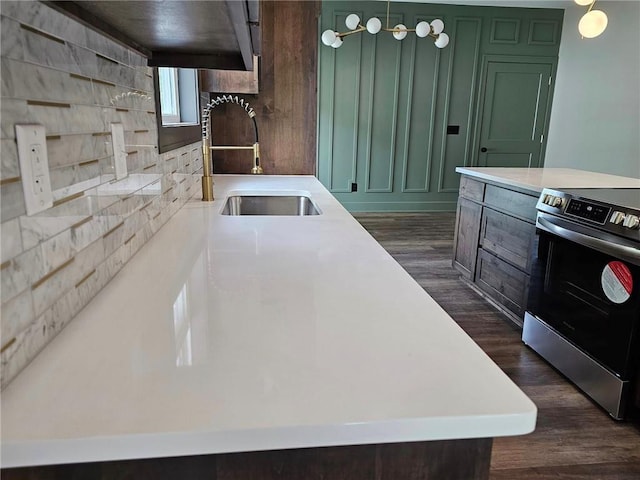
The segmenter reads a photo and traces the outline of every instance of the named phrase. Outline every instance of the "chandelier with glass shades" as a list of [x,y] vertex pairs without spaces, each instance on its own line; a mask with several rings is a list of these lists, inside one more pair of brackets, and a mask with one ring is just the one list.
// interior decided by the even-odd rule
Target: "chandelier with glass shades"
[[409,32],[415,32],[418,37],[423,38],[428,36],[434,39],[435,46],[439,48],[443,48],[447,46],[449,42],[449,37],[444,31],[444,22],[440,19],[434,19],[431,23],[424,21],[419,22],[414,29],[410,29],[402,24],[398,24],[391,28],[389,26],[389,9],[390,1],[387,1],[386,25],[383,29],[381,20],[376,17],[371,18],[362,26],[359,15],[352,13],[346,17],[345,23],[349,31],[342,33],[329,29],[323,32],[321,38],[323,43],[334,48],[339,48],[343,42],[343,38],[350,35],[367,31],[371,34],[376,34],[381,31],[391,32],[396,40],[403,40]]
[[575,0],[575,3],[581,6],[589,6],[587,13],[583,15],[578,24],[579,33],[585,38],[594,38],[603,33],[607,26],[608,22],[607,14],[600,10],[593,10],[596,0]]

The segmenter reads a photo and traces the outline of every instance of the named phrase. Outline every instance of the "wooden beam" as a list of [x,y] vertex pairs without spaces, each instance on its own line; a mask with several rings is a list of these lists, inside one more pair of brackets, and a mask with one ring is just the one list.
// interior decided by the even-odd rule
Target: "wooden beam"
[[225,0],[230,18],[235,32],[244,64],[246,70],[252,70],[253,66],[253,51],[251,39],[251,33],[249,27],[249,23],[246,1],[229,0]]
[[261,56],[261,39],[260,16],[260,2],[257,0],[247,0],[248,14],[249,23],[253,53],[254,55]]
[[261,31],[259,23],[253,24],[250,24],[251,39],[254,55],[261,56]]
[[193,54],[174,52],[163,52],[153,51],[148,62],[149,66],[156,66],[190,68],[237,70],[247,70],[242,58],[239,54]]
[[259,76],[258,57],[254,55],[253,71],[233,71],[217,69],[199,69],[199,82],[200,90],[204,92],[217,93],[228,93],[259,94]]

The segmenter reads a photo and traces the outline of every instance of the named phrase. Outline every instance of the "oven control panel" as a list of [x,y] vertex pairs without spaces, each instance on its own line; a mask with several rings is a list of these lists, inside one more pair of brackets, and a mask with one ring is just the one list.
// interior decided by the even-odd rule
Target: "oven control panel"
[[569,190],[565,192],[552,189],[545,188],[540,195],[536,206],[537,210],[573,221],[636,241],[640,241],[640,208],[626,207],[585,197],[585,191],[588,195],[590,190]]
[[570,199],[565,210],[565,214],[604,225],[612,209],[609,207],[581,200],[574,199]]

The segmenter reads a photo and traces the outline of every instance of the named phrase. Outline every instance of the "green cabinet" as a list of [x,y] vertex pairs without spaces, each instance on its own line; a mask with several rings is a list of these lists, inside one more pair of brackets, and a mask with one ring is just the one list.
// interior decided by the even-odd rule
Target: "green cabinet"
[[[391,2],[390,25],[402,23],[412,28],[421,20],[443,19],[450,43],[445,49],[437,49],[430,38],[418,38],[411,33],[401,42],[385,31],[373,36],[366,32],[346,37],[340,49],[319,46],[318,133],[318,178],[350,211],[404,211],[455,210],[459,183],[455,167],[493,164],[521,166],[525,157],[534,166],[543,164],[544,140],[553,86],[551,80],[556,68],[563,10],[455,6]],[[375,15],[385,23],[386,5],[383,1],[364,2],[323,2],[320,33],[329,28],[345,32],[344,20],[349,13],[357,13],[364,22]],[[482,124],[494,126],[483,130]],[[511,135],[513,142],[503,136]]]

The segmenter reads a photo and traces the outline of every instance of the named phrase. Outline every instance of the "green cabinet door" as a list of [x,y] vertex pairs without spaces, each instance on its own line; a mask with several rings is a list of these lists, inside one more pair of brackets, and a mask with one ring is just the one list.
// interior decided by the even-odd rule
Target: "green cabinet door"
[[481,87],[480,131],[477,155],[479,166],[500,167],[539,167],[543,164],[542,152],[548,120],[552,72],[554,72],[556,60],[552,58],[497,56],[486,56],[483,63],[483,83]]

